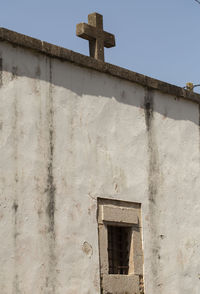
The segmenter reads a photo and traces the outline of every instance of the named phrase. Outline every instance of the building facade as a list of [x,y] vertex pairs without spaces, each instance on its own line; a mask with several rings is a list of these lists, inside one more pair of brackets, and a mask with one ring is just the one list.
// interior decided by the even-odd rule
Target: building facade
[[5,29],[0,29],[0,167],[0,220],[1,243],[0,252],[0,294],[7,294],[126,294],[198,294],[200,286],[200,269],[199,254],[200,232],[199,228],[200,216],[200,201],[199,197],[200,185],[200,134],[199,130],[200,112],[200,96],[180,88],[82,55]]

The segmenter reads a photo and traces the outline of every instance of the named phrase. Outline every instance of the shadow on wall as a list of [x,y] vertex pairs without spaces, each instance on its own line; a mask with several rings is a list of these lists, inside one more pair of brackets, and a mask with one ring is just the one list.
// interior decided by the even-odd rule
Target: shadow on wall
[[[197,103],[174,96],[160,92],[156,90],[150,90],[151,94],[151,102],[148,101],[149,89],[146,88],[138,84],[122,79],[91,69],[84,68],[72,63],[55,58],[52,58],[39,53],[11,45],[13,51],[14,49],[17,58],[13,59],[13,64],[8,65],[2,58],[0,64],[3,71],[11,72],[14,79],[16,77],[25,76],[32,79],[39,79],[48,82],[51,80],[53,85],[69,89],[80,97],[86,95],[95,96],[110,98],[115,99],[117,102],[130,105],[144,109],[148,112],[151,107],[151,111],[160,113],[164,118],[168,117],[177,120],[187,120],[199,125],[199,106]],[[135,97],[135,92],[140,92],[141,94],[139,101]],[[132,95],[129,94],[132,88]],[[127,89],[131,89],[128,92]]]

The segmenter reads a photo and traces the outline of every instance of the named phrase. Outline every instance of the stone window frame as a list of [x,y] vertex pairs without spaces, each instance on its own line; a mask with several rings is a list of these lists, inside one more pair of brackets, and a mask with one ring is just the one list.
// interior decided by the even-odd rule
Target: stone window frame
[[[141,204],[139,203],[117,200],[101,198],[98,198],[98,210],[97,214],[98,224],[99,246],[100,273],[101,289],[101,294],[116,294],[120,293],[135,294],[139,294],[143,293],[143,260],[142,237],[141,214]],[[130,248],[129,263],[129,270],[128,275],[120,274],[109,274],[108,250],[108,238],[107,225],[122,226],[129,226],[132,228],[132,232]]]

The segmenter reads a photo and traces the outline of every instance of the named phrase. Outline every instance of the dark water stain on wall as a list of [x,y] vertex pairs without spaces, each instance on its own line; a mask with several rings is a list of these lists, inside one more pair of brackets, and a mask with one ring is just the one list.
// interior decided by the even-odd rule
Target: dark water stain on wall
[[19,294],[21,293],[19,285],[19,279],[18,268],[21,264],[18,264],[18,247],[19,225],[19,198],[18,191],[19,179],[18,162],[19,164],[18,154],[18,143],[19,139],[18,134],[18,122],[19,118],[18,111],[18,106],[17,95],[14,99],[13,108],[13,120],[12,124],[13,136],[13,150],[14,172],[13,193],[13,203],[12,207],[13,219],[13,231],[14,253],[14,270],[13,289],[13,293],[15,294]]
[[18,229],[17,231],[18,217],[18,206],[17,199],[15,199],[13,205],[12,209],[13,207],[14,217],[14,244],[16,250],[17,243]]
[[21,292],[19,288],[19,278],[17,274],[15,274],[13,286],[13,294],[20,294]]
[[[147,131],[150,131],[151,129],[151,124],[153,117],[153,94],[151,90],[147,89],[146,90],[144,100],[144,104],[145,118]],[[148,137],[149,139],[149,136]]]
[[55,286],[56,272],[55,268],[56,266],[55,245],[55,237],[56,239],[55,230],[55,193],[56,189],[54,183],[53,167],[54,151],[54,124],[53,101],[53,96],[52,73],[52,62],[50,58],[49,65],[49,98],[48,96],[49,101],[48,110],[49,132],[49,156],[47,168],[47,190],[46,188],[47,196],[47,205],[46,212],[48,220],[48,238],[49,254],[48,267],[48,271],[46,279],[46,285],[49,294],[55,293]]
[[17,78],[18,70],[17,66],[13,66],[12,69],[12,80],[16,79]]
[[145,117],[146,123],[148,142],[149,165],[148,177],[149,191],[149,201],[154,202],[152,203],[156,204],[156,196],[158,191],[160,178],[159,162],[159,158],[157,145],[156,140],[155,131],[153,127],[154,112],[153,111],[154,104],[153,97],[153,91],[148,89],[146,89],[145,99],[144,104]]
[[0,58],[0,88],[3,84],[3,60],[4,59]]
[[199,155],[200,153],[200,103],[199,105]]
[[153,285],[154,290],[156,290],[157,280],[159,276],[159,265],[161,256],[160,255],[160,241],[158,229],[159,217],[158,212],[159,214],[158,208],[159,196],[160,198],[159,192],[161,188],[161,182],[159,162],[159,157],[155,131],[153,121],[154,123],[154,99],[153,90],[147,88],[144,99],[144,107],[146,126],[147,133],[148,155],[149,162],[148,165],[148,192],[149,214],[149,223],[150,231],[152,242],[151,241],[152,256],[151,260],[152,260],[151,268],[152,270],[152,274],[154,278]]
[[14,216],[14,237],[14,248],[15,264],[14,269],[15,273],[13,283],[13,293],[16,294],[20,294],[21,292],[19,286],[18,268],[17,259],[17,239],[19,234],[18,229],[18,205],[17,200],[14,200],[13,207],[12,205]]

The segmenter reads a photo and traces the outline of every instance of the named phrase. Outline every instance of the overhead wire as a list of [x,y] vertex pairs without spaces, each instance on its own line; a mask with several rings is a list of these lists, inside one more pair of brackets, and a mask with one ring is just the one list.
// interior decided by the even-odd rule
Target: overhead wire
[[200,1],[198,0],[194,0],[199,4],[200,4]]

